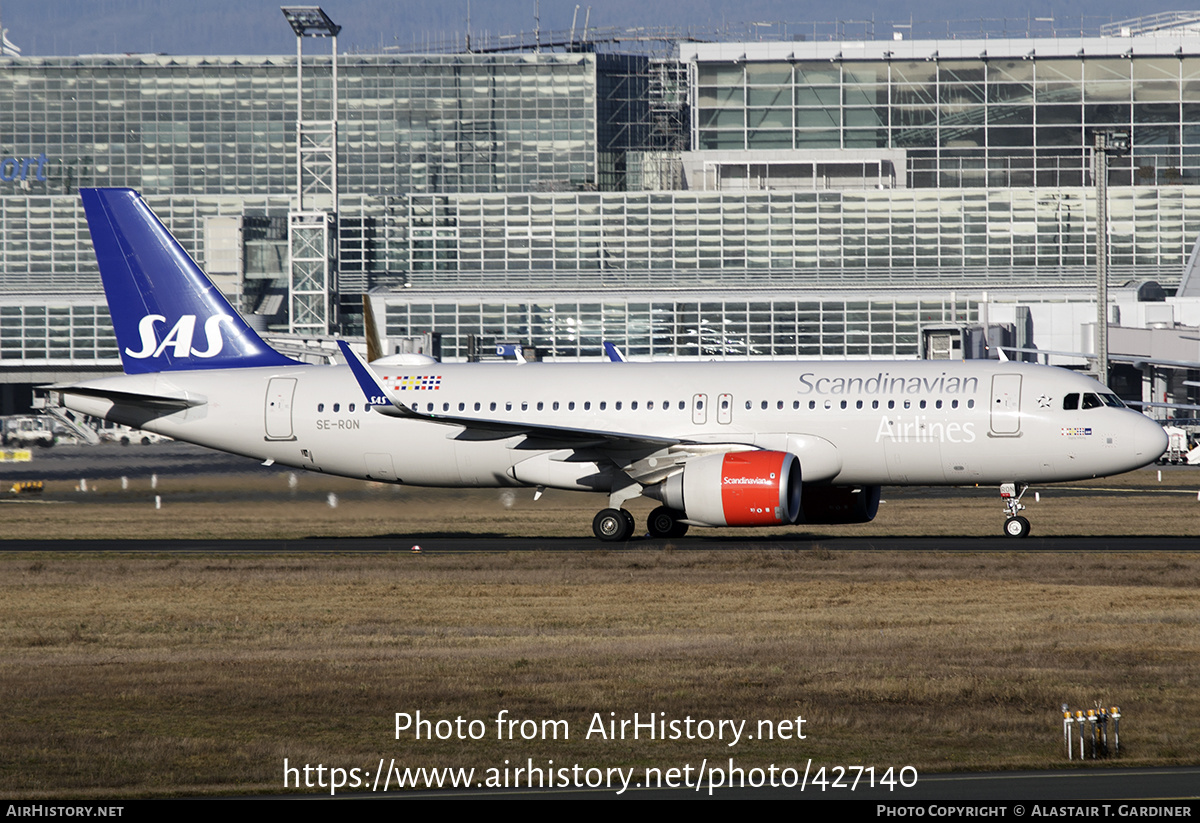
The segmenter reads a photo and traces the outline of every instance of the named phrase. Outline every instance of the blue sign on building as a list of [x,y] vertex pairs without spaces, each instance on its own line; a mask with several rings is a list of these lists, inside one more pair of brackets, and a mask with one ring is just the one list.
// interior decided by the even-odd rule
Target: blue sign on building
[[46,182],[45,167],[48,158],[44,152],[35,157],[24,158],[20,157],[11,157],[0,160],[0,181],[10,182],[17,180],[23,181],[28,179],[30,174],[34,174],[36,181]]

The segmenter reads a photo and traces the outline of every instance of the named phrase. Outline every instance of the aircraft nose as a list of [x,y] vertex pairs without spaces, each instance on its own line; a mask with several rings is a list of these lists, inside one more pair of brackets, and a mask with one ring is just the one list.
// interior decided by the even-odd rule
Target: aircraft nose
[[1165,431],[1160,423],[1140,415],[1141,419],[1137,421],[1137,425],[1133,433],[1135,449],[1138,457],[1143,461],[1143,465],[1156,460],[1166,451],[1169,441]]

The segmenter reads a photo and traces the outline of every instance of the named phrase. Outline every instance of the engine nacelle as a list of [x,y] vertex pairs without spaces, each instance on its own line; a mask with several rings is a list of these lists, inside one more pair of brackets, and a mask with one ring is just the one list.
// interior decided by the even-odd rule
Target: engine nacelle
[[849,524],[870,522],[876,516],[880,502],[881,486],[844,487],[808,485],[804,489],[803,506],[798,522],[809,524]]
[[792,524],[799,515],[801,498],[801,465],[795,454],[776,451],[744,451],[702,457],[689,461],[681,472],[669,478],[654,490],[655,496],[670,508],[683,512],[688,523],[711,526],[768,526]]

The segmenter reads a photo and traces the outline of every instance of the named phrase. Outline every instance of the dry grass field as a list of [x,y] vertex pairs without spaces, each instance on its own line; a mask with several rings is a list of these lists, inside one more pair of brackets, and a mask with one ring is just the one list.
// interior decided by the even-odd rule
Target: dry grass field
[[[283,792],[283,761],[361,769],[394,758],[399,766],[501,767],[503,762],[675,767],[733,757],[738,765],[914,766],[927,771],[1063,767],[1059,705],[1118,704],[1123,710],[1121,765],[1196,763],[1200,730],[1200,554],[1004,552],[951,554],[842,551],[833,536],[814,549],[694,550],[686,544],[572,552],[253,556],[21,552],[0,554],[0,795],[13,798]],[[229,477],[164,481],[156,488],[48,488],[43,502],[3,503],[8,537],[419,535],[576,535],[587,530],[595,501],[566,495],[418,492],[304,477],[291,489],[285,476],[250,489]],[[1125,484],[1126,497],[1091,497],[1062,487],[1029,504],[1036,533],[1112,534],[1197,533],[1197,495],[1151,471],[1090,486]],[[804,716],[806,740],[721,742],[585,739],[592,716],[623,718],[663,711],[667,719],[784,720]],[[879,521],[869,526],[822,530],[813,534],[996,534],[1001,519],[994,489],[975,497],[886,496]],[[429,718],[568,720],[570,740],[514,740],[476,741],[394,739],[394,713],[420,711]]]

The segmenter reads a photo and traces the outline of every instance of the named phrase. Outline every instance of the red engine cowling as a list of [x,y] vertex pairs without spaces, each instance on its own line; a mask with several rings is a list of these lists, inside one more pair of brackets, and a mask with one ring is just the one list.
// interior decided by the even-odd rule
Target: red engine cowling
[[801,468],[799,460],[793,453],[774,451],[746,451],[701,457],[687,463],[683,471],[665,480],[657,495],[668,507],[684,512],[688,522],[710,526],[767,526],[792,524],[800,514],[801,490]]
[[804,488],[803,506],[798,522],[809,524],[849,524],[870,522],[877,514],[881,493],[881,486],[843,487],[809,485]]

